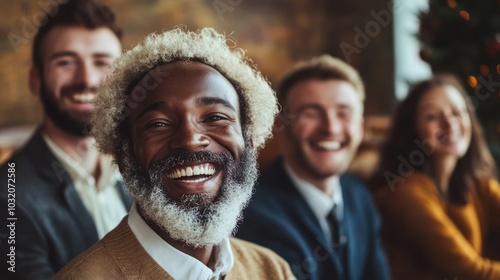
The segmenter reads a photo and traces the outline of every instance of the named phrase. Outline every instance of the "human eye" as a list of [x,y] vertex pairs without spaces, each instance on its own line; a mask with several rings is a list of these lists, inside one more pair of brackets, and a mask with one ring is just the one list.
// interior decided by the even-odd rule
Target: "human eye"
[[99,59],[94,62],[95,66],[99,67],[108,68],[111,64],[111,60],[107,59]]
[[440,120],[441,116],[441,114],[435,112],[432,112],[424,114],[424,116],[425,120],[430,121]]
[[225,120],[229,119],[225,116],[220,114],[210,114],[205,118],[205,122],[216,122]]
[[58,67],[69,67],[74,66],[75,62],[75,60],[70,58],[60,58],[62,59],[57,59],[54,63],[55,66]]
[[467,107],[463,106],[465,107],[459,107],[458,109],[458,107],[454,109],[453,114],[456,116],[464,116],[468,114],[468,112]]
[[461,110],[457,109],[456,109],[452,111],[452,115],[457,117],[461,117],[463,113]]
[[350,109],[344,108],[346,109],[341,109],[338,113],[338,118],[343,120],[347,120],[351,119],[351,116],[352,114]]
[[166,121],[155,120],[153,121],[147,122],[145,126],[146,129],[153,129],[166,128],[170,126],[170,124]]
[[300,114],[302,117],[310,119],[319,118],[320,116],[320,112],[316,109],[312,108],[308,108],[308,109],[303,110]]

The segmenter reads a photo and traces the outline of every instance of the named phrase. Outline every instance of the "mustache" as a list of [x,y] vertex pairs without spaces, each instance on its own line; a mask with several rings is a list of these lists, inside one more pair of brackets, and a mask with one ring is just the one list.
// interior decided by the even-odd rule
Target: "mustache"
[[164,171],[191,163],[198,162],[209,162],[214,163],[221,166],[229,165],[235,160],[229,152],[224,152],[218,153],[209,151],[205,151],[191,152],[183,151],[178,154],[162,159],[158,161],[153,164],[150,170],[150,174],[158,174]]
[[96,93],[97,89],[96,87],[89,87],[85,84],[81,83],[82,84],[77,84],[65,86],[61,88],[61,95],[63,96],[67,96],[76,93],[87,92]]

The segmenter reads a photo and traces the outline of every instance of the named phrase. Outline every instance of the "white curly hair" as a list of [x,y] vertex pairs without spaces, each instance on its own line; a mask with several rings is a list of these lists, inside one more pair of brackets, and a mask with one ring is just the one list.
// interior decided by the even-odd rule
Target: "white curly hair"
[[152,69],[162,64],[177,60],[198,60],[212,67],[218,71],[232,83],[238,93],[243,110],[241,111],[244,134],[250,140],[255,150],[262,148],[266,140],[270,137],[274,118],[278,111],[278,107],[276,97],[268,82],[255,67],[251,60],[247,58],[243,50],[228,46],[226,40],[234,45],[234,41],[210,28],[204,28],[196,32],[187,30],[183,27],[177,27],[172,30],[158,34],[154,33],[147,36],[144,41],[120,56],[113,64],[107,76],[99,87],[92,119],[92,133],[101,152],[115,156],[120,155],[130,135],[126,135],[122,126],[128,115],[127,101],[130,97],[132,87],[145,75]]

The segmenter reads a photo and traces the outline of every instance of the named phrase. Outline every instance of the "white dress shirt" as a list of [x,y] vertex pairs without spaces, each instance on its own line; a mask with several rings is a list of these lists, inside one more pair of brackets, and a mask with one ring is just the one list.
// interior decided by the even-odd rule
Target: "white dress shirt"
[[215,246],[215,268],[213,271],[198,260],[178,250],[165,241],[153,230],[149,226],[138,212],[135,203],[131,207],[128,219],[128,223],[133,233],[147,253],[171,276],[177,280],[216,280],[220,279],[230,271],[234,264],[234,260],[229,239],[225,239],[219,246]]
[[331,242],[331,230],[327,221],[327,217],[334,205],[337,205],[337,217],[342,218],[343,216],[343,201],[342,192],[339,180],[334,181],[333,188],[333,193],[331,197],[313,185],[297,176],[286,162],[284,162],[284,167],[285,171],[288,175],[293,183],[304,198],[318,220],[321,227],[329,242]]
[[99,239],[100,239],[116,226],[127,213],[126,209],[116,185],[121,178],[120,174],[112,163],[112,159],[108,156],[100,155],[99,160],[99,167],[102,169],[97,183],[95,178],[84,169],[70,156],[66,153],[44,133],[42,135],[44,140],[53,154],[60,162],[71,178],[75,188],[92,218],[96,227]]

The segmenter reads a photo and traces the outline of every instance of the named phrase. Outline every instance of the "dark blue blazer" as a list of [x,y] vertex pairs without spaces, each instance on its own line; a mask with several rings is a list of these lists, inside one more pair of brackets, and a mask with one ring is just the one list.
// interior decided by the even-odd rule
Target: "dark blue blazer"
[[363,184],[351,176],[345,175],[340,176],[344,205],[344,220],[346,224],[348,264],[346,270],[342,265],[338,256],[330,247],[317,219],[305,200],[296,188],[284,170],[282,160],[278,160],[259,180],[255,193],[249,205],[244,211],[244,222],[239,226],[236,236],[272,249],[289,262],[293,272],[298,279],[309,279],[313,280],[328,279],[390,279],[388,263],[379,238],[380,220],[373,201],[370,194]]
[[[84,205],[72,183],[70,176],[51,152],[42,137],[39,129],[24,148],[0,168],[1,185],[0,194],[0,220],[3,224],[0,228],[0,279],[51,279],[55,273],[73,258],[98,241],[98,234],[94,223],[88,211]],[[9,199],[15,198],[15,229],[12,233],[7,227],[8,207]],[[10,181],[16,186],[14,196],[8,194],[7,176],[9,167],[7,163],[15,163],[15,182]],[[8,271],[10,256],[6,257],[11,250],[10,246],[15,246],[15,273]],[[130,208],[133,200],[124,191],[120,182],[117,187],[121,193],[126,209]],[[16,238],[10,238],[13,234]]]

